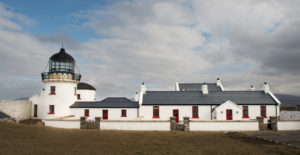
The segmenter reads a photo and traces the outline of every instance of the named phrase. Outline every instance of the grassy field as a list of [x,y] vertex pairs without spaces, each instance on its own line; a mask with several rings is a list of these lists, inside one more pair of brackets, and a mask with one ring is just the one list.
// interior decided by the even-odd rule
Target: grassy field
[[232,133],[228,134],[219,132],[163,132],[111,131],[87,130],[77,130],[61,129],[21,124],[11,124],[0,122],[0,154],[36,154],[40,155],[49,154],[53,155],[56,154],[256,154],[300,154],[300,149],[289,147],[247,137],[243,134],[239,133]]

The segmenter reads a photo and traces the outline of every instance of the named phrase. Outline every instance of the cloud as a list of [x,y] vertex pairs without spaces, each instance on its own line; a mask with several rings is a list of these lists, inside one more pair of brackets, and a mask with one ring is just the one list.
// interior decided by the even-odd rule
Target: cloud
[[40,74],[48,62],[48,58],[58,50],[57,45],[63,41],[67,50],[75,59],[82,75],[82,80],[96,86],[98,99],[110,96],[122,96],[133,97],[134,93],[139,90],[139,86],[143,81],[152,90],[174,90],[174,82],[213,82],[220,76],[226,89],[248,89],[252,84],[259,90],[265,81],[271,84],[271,89],[277,93],[286,93],[299,95],[300,88],[299,73],[299,53],[300,37],[298,29],[300,22],[298,7],[300,2],[294,1],[260,1],[256,0],[242,1],[207,1],[191,0],[187,1],[175,0],[159,1],[155,0],[139,1],[134,0],[114,2],[100,8],[83,10],[72,13],[71,17],[75,21],[82,22],[78,25],[70,25],[79,29],[87,29],[95,32],[97,37],[84,42],[75,39],[63,33],[45,34],[38,34],[33,37],[20,31],[26,27],[22,18],[27,16],[19,14],[19,20],[15,12],[0,4],[0,71],[4,74],[0,79],[7,82],[0,88],[0,92],[5,92],[0,97],[16,98],[30,95],[40,90],[42,86],[40,79]]

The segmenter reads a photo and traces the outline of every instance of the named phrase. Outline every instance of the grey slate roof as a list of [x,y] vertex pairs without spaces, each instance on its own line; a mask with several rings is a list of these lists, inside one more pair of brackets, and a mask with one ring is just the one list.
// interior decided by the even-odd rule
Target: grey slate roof
[[77,89],[80,90],[96,90],[93,86],[87,83],[86,83],[81,82],[77,84]]
[[0,113],[0,119],[7,118],[8,118],[10,117],[5,114],[1,112]]
[[80,102],[76,102],[69,107],[71,108],[138,108],[139,106],[138,102],[135,102],[128,99],[124,97],[109,97],[101,101],[90,101]]
[[[202,85],[205,83],[179,83],[179,87],[180,91],[202,91]],[[222,91],[222,90],[219,86],[218,87],[216,83],[206,83],[208,86],[208,91]]]
[[205,95],[203,95],[201,91],[147,91],[145,95],[143,97],[143,105],[219,105],[229,100],[236,103],[236,104],[243,105],[275,105],[277,104],[272,98],[270,95],[266,95],[263,91],[229,91],[213,92],[209,92],[209,94]]

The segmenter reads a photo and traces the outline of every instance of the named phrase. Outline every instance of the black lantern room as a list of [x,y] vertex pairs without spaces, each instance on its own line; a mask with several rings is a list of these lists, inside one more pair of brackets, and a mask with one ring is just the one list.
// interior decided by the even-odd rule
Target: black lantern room
[[74,73],[75,66],[75,62],[74,58],[70,55],[66,53],[64,48],[61,48],[59,53],[57,53],[51,56],[49,62],[49,73],[54,72]]
[[57,80],[75,80],[80,81],[81,75],[75,73],[75,61],[73,57],[71,55],[67,54],[64,48],[61,48],[59,52],[51,56],[49,60],[49,72],[46,72],[42,73],[42,80],[48,80],[46,79]]

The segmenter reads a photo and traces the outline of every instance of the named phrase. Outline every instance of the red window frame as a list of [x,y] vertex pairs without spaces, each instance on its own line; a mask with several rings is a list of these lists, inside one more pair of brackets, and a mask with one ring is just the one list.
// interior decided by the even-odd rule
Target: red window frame
[[50,91],[49,95],[56,95],[56,91],[55,93],[56,87],[54,86],[50,86]]
[[84,115],[85,117],[89,117],[89,109],[85,109],[84,111]]
[[249,113],[248,106],[242,106],[243,110],[243,117],[241,118],[249,118]]
[[55,107],[54,105],[49,105],[49,113],[47,114],[54,114],[55,113],[55,109],[54,111]]
[[192,118],[199,118],[199,115],[198,106],[192,106]]
[[121,112],[121,117],[127,117],[127,111],[124,109],[122,109]]
[[261,113],[261,116],[265,118],[266,118],[266,106],[262,106],[260,107],[261,111],[260,109]]
[[153,118],[160,118],[159,115],[159,106],[153,106]]
[[77,100],[81,100],[81,98],[80,94],[77,94]]

